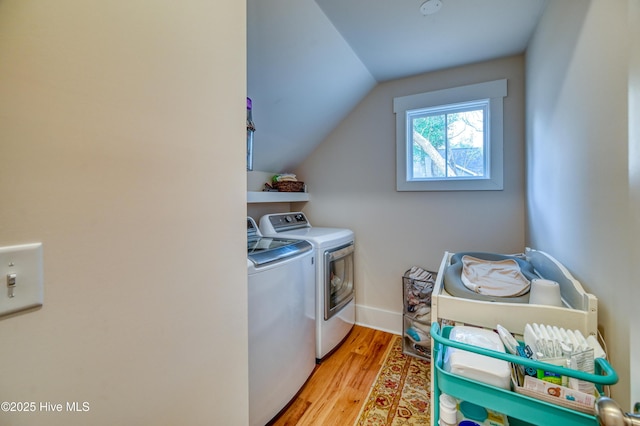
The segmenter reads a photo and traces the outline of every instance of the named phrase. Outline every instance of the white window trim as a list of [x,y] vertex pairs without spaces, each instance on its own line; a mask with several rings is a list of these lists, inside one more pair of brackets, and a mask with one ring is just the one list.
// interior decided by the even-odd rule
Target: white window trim
[[[469,190],[503,190],[503,99],[507,94],[507,79],[493,81],[394,98],[393,109],[396,116],[396,177],[397,191],[446,191]],[[407,178],[411,152],[409,149],[407,125],[407,111],[450,104],[473,101],[480,99],[490,99],[489,106],[489,163],[488,167],[489,175],[487,179],[426,180],[412,181]]]

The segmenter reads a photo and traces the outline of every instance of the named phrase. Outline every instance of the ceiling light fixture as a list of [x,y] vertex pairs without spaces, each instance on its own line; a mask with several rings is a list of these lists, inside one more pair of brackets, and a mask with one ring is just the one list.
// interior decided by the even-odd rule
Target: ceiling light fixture
[[424,15],[430,15],[434,14],[439,11],[442,7],[442,1],[440,0],[426,0],[420,7],[420,12]]

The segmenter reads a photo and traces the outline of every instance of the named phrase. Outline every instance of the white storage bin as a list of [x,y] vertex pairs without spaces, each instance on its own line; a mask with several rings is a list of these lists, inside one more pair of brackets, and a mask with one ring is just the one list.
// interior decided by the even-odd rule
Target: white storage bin
[[[494,358],[454,348],[448,347],[444,357],[444,370],[471,379],[505,389],[510,390],[511,370],[508,362]],[[491,330],[467,326],[457,326],[452,328],[449,338],[451,340],[505,353],[504,347],[499,335]]]

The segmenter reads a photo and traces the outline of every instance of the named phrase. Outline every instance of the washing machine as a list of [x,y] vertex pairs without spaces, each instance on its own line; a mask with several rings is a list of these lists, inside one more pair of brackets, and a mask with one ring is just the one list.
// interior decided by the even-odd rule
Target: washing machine
[[262,235],[309,241],[314,248],[316,261],[315,274],[316,330],[316,361],[319,362],[339,346],[351,330],[355,322],[354,252],[355,242],[353,230],[341,228],[313,227],[302,212],[267,214],[260,219],[259,227]]
[[295,397],[315,368],[315,289],[313,282],[315,276],[314,251],[310,243],[296,239],[263,237],[252,218],[247,218],[248,253],[248,323],[249,375],[249,426],[263,426],[276,416]]

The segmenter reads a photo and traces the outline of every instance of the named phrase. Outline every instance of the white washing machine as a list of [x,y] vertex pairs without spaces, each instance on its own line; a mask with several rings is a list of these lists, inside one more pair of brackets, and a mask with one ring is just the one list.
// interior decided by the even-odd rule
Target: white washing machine
[[354,233],[350,229],[337,228],[313,227],[302,212],[267,214],[260,219],[260,230],[263,235],[309,241],[313,245],[316,255],[315,291],[316,315],[316,358],[318,363],[340,344],[352,329],[355,322],[354,252],[355,248]]
[[249,380],[249,426],[264,426],[292,400],[312,373],[315,366],[315,290],[313,282],[315,276],[314,251],[310,243],[294,239],[262,237],[253,219],[247,218],[248,249],[248,316]]

